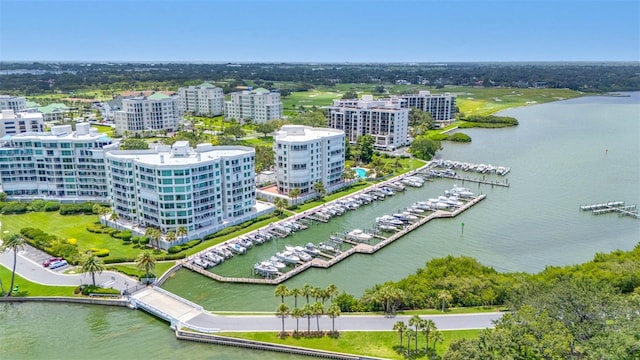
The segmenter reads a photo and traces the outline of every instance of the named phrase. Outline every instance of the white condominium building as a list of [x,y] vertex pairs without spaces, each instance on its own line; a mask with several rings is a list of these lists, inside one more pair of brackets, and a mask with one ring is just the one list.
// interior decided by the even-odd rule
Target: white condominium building
[[22,97],[7,95],[0,95],[0,110],[12,110],[17,113],[17,112],[21,112],[26,111],[27,107],[26,97]]
[[313,191],[313,185],[318,182],[322,182],[326,188],[341,182],[345,164],[345,133],[340,130],[325,128],[315,128],[299,125],[285,125],[275,133],[274,145],[278,191],[283,194],[288,194],[291,189],[298,188],[302,196]]
[[35,112],[31,113],[24,112],[16,113],[12,110],[3,110],[0,114],[0,139],[6,135],[14,135],[19,133],[32,132],[44,132],[44,125],[43,114]]
[[104,153],[107,149],[118,147],[110,138],[94,129],[87,123],[76,124],[76,131],[69,125],[53,126],[50,132],[40,133],[22,133],[12,136],[8,135],[0,140],[0,180],[3,192],[11,199],[21,200],[44,199],[58,200],[62,202],[78,202],[89,201],[106,202],[108,198],[107,178],[105,170]]
[[431,114],[432,118],[438,122],[451,122],[455,121],[456,109],[456,96],[450,93],[440,94],[432,94],[428,91],[419,91],[419,94],[410,94],[400,95],[399,98],[405,100],[402,104],[403,107],[412,108],[417,108]]
[[224,108],[224,96],[222,88],[216,87],[215,85],[208,83],[203,83],[197,86],[182,87],[178,89],[178,92],[180,100],[180,109],[183,114],[189,112],[191,112],[196,115],[205,116],[214,115],[212,116],[222,115]]
[[117,134],[123,134],[124,132],[163,131],[176,131],[179,126],[179,121],[180,117],[178,97],[173,97],[160,93],[156,93],[149,96],[140,96],[122,99],[122,109],[114,112],[114,120]]
[[362,99],[344,100],[333,100],[333,106],[329,106],[329,114],[328,121],[331,128],[343,130],[350,143],[354,144],[359,136],[369,134],[375,138],[375,147],[379,149],[391,150],[408,145],[408,119],[409,109],[402,107],[399,99],[384,99],[374,100],[371,95],[364,95]]
[[278,92],[271,92],[263,88],[259,88],[252,91],[235,92],[230,94],[230,100],[225,102],[225,117],[228,119],[235,119],[242,123],[249,120],[255,123],[264,123],[275,119],[279,119],[283,117],[283,106]]
[[209,233],[247,219],[252,213],[252,208],[256,203],[254,179],[255,173],[254,166],[255,152],[253,148],[238,146],[213,146],[209,144],[200,144],[194,149],[189,147],[188,141],[178,141],[172,146],[162,145],[153,150],[120,150],[110,151],[106,154],[108,179],[112,206],[119,218],[144,227],[151,226],[159,228],[162,232],[175,231],[180,227],[185,227],[191,236],[192,232],[207,229]]

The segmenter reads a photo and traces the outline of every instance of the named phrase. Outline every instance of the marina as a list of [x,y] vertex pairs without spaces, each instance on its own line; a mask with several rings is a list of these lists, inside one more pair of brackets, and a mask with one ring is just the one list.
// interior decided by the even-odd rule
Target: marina
[[[180,266],[220,282],[231,283],[266,284],[274,285],[279,284],[312,267],[327,269],[354,254],[373,254],[430,221],[434,219],[455,217],[486,198],[486,194],[475,195],[465,188],[455,186],[449,191],[444,191],[448,196],[442,196],[417,203],[403,211],[377,218],[374,227],[366,230],[358,229],[333,234],[326,240],[316,245],[310,242],[303,246],[288,245],[269,259],[254,264],[251,277],[233,277],[220,275],[208,270],[201,263],[214,250],[208,249],[182,261]],[[257,233],[269,232],[273,229],[279,229],[278,234],[289,234],[309,228],[303,221],[317,221],[324,223],[334,216],[339,216],[349,210],[356,210],[359,206],[368,204],[367,197],[376,198],[381,202],[386,197],[394,194],[390,187],[383,184],[349,196],[300,215],[260,229]],[[236,239],[217,246],[222,247],[236,244]],[[416,184],[424,182],[415,178],[415,175],[409,175]],[[244,234],[245,238],[251,238],[252,234]],[[318,213],[326,214],[319,217]],[[348,248],[343,250],[345,244]],[[313,220],[318,218],[323,220]]]

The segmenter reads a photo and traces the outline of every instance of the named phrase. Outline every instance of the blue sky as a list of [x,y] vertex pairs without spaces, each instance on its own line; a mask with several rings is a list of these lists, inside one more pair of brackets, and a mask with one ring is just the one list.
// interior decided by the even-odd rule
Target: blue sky
[[424,0],[341,0],[264,0],[260,1],[192,0],[179,1],[159,0],[108,0],[98,1],[0,0],[0,61],[113,61],[284,62],[439,62],[520,61],[640,61],[640,0],[504,0],[500,1]]

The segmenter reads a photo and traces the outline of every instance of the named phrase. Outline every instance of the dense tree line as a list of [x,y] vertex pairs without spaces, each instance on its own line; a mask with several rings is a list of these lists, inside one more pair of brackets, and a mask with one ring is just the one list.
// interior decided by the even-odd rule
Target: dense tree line
[[500,273],[468,257],[448,257],[431,260],[415,273],[399,281],[380,284],[366,290],[360,299],[344,292],[336,297],[335,301],[342,311],[379,311],[391,314],[404,309],[436,308],[444,311],[450,306],[504,306],[512,310],[496,323],[495,330],[484,330],[478,339],[454,342],[444,358],[449,359],[636,359],[640,357],[640,244],[628,252],[618,250],[608,254],[597,253],[592,261],[583,264],[561,267],[549,266],[538,274],[516,273]]
[[145,88],[161,90],[196,84],[203,80],[220,81],[225,90],[229,91],[238,85],[244,85],[243,79],[253,79],[255,83],[271,88],[276,81],[297,82],[296,88],[287,88],[286,91],[303,91],[319,85],[331,86],[337,83],[392,83],[400,79],[413,83],[423,83],[436,87],[449,85],[472,86],[479,85],[487,87],[503,86],[510,87],[529,87],[536,86],[591,91],[619,91],[640,89],[640,67],[638,63],[476,63],[426,64],[307,64],[190,64],[96,63],[90,64],[68,63],[1,63],[3,70],[11,73],[0,76],[0,91],[7,93],[33,94],[57,91],[73,91],[83,89],[134,89]]

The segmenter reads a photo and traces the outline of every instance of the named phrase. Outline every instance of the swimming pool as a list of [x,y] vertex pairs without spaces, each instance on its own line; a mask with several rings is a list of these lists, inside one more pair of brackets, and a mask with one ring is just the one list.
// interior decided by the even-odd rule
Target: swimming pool
[[357,167],[352,169],[356,172],[356,173],[358,177],[363,178],[363,179],[367,177],[367,170],[363,168]]

